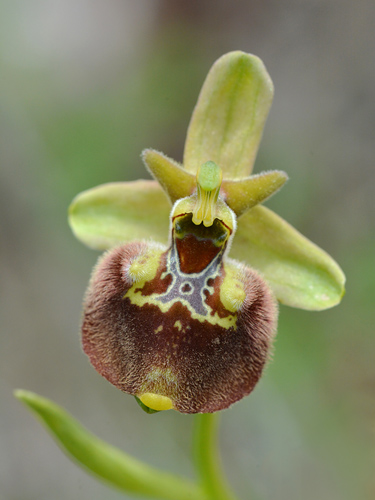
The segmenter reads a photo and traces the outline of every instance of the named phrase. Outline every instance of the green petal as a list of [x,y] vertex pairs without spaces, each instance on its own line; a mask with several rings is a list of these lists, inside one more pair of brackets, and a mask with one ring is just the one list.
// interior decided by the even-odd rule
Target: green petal
[[255,159],[265,123],[273,97],[273,84],[261,60],[256,56],[238,51],[227,54],[218,59],[211,69],[203,86],[189,126],[184,155],[184,167],[195,174],[200,165],[210,160],[218,164],[223,170],[224,178],[238,178],[250,175]]
[[321,310],[329,308],[339,303],[344,293],[345,276],[335,261],[325,252],[303,236],[289,224],[266,207],[257,205],[238,220],[238,226],[231,252],[231,256],[248,264],[261,272],[270,285],[279,301],[284,304],[291,306],[309,310]]
[[191,195],[196,186],[196,180],[194,175],[188,172],[176,162],[159,152],[151,149],[148,149],[143,151],[142,157],[146,166],[167,194],[172,203],[172,204],[178,199]]
[[256,205],[263,202],[281,188],[288,178],[287,173],[280,171],[270,171],[238,180],[224,180],[222,184],[222,189],[225,201],[232,210],[236,213],[237,217],[241,216],[245,212]]
[[170,203],[157,182],[153,181],[140,180],[131,182],[105,184],[80,193],[73,201],[69,209],[69,222],[75,236],[89,247],[100,250],[111,248],[123,242],[140,239],[152,239],[164,243],[168,240]]
[[52,434],[64,451],[80,465],[103,481],[125,492],[139,494],[167,500],[202,500],[203,496],[195,485],[183,478],[157,470],[139,461],[101,440],[89,432],[77,421],[63,409],[51,401],[29,391],[19,390],[15,392],[15,396],[29,407],[39,418]]

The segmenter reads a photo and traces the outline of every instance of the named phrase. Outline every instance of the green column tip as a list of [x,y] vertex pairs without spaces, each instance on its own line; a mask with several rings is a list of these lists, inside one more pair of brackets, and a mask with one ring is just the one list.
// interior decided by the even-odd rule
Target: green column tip
[[197,176],[197,184],[205,191],[213,191],[220,188],[222,180],[222,173],[221,169],[215,162],[211,161],[207,161],[198,169]]

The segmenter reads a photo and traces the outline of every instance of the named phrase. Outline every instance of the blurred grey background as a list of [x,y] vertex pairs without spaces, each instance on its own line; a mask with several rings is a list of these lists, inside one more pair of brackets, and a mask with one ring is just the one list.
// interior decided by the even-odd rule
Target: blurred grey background
[[261,56],[277,89],[254,172],[282,168],[291,176],[288,185],[267,204],[334,256],[347,274],[347,294],[339,307],[318,314],[281,307],[279,332],[273,361],[253,394],[222,415],[220,440],[226,469],[234,489],[243,500],[342,500],[375,499],[375,363],[374,310],[375,288],[374,251],[374,170],[375,2],[371,0],[252,0],[248,1],[168,0],[3,0],[0,4],[0,233],[1,325],[0,348],[0,500],[121,499],[125,496],[100,484],[68,460],[42,428],[12,394],[15,388],[31,389],[60,403],[96,434],[148,463],[192,477],[190,457],[191,417],[169,412],[149,416],[141,412],[132,398],[117,391],[95,372],[80,349],[79,330],[82,296],[98,254],[76,242],[67,225],[67,207],[76,193],[104,182],[148,178],[139,156],[144,147],[154,147],[181,161],[186,128],[198,93],[212,62],[224,53],[237,48]]

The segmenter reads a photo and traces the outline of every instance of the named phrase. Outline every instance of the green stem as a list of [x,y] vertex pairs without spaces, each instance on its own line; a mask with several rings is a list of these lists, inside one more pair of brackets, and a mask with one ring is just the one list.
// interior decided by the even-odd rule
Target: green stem
[[195,464],[199,475],[202,489],[205,491],[208,500],[236,500],[227,483],[222,467],[217,442],[218,414],[200,414],[195,417],[194,447],[193,451]]

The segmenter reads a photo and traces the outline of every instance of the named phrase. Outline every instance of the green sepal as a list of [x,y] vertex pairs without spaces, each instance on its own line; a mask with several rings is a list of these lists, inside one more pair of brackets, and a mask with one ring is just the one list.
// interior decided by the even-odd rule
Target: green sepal
[[231,257],[243,261],[261,272],[273,290],[277,298],[281,303],[294,307],[310,310],[323,310],[337,305],[343,297],[344,291],[345,277],[340,267],[327,253],[314,244],[271,210],[261,205],[258,205],[239,218],[237,230],[230,253]]
[[151,408],[150,408],[143,403],[137,396],[134,396],[135,399],[138,404],[145,413],[150,414],[159,413],[159,410],[155,410]]
[[250,175],[252,170],[266,120],[273,97],[273,84],[262,61],[256,56],[239,51],[235,51],[227,54],[218,59],[212,67],[203,86],[189,126],[185,146],[183,165],[188,171],[196,173],[200,165],[210,160],[218,164],[222,169],[224,179],[245,177]]
[[282,187],[288,178],[287,174],[282,171],[268,171],[242,179],[236,180],[223,180],[221,191],[224,195],[224,199],[227,204],[235,213],[239,217],[251,208],[267,199]]
[[170,203],[157,182],[153,181],[139,180],[140,181],[105,184],[80,193],[73,201],[69,209],[69,223],[73,232],[78,239],[91,248],[99,250],[109,249],[124,242],[142,239],[153,239],[165,244],[168,240]]
[[55,439],[62,449],[81,466],[101,480],[114,487],[126,493],[143,495],[165,500],[202,500],[206,498],[198,486],[183,477],[170,474],[147,465],[123,452],[117,448],[101,440],[85,429],[82,425],[63,409],[51,401],[34,393],[23,390],[17,390],[14,395],[29,407],[37,416],[52,434]]
[[142,154],[142,158],[147,168],[159,183],[168,196],[172,204],[179,199],[191,195],[196,186],[196,180],[194,175],[187,171],[175,161],[169,158],[160,152],[152,149],[145,149]]

